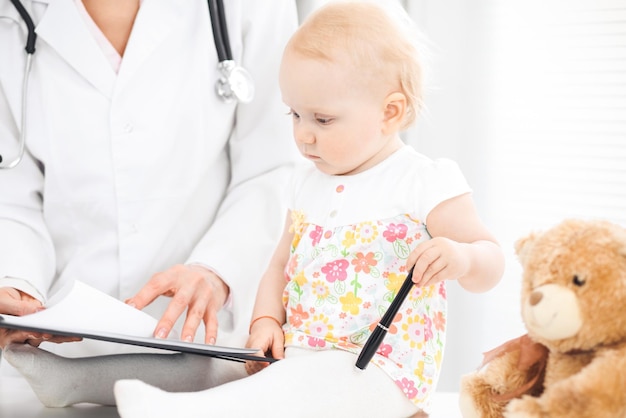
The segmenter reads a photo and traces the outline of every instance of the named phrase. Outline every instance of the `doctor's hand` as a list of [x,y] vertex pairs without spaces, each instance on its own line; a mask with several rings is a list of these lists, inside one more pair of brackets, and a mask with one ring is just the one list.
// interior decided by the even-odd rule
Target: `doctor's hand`
[[[0,314],[8,314],[18,316],[28,315],[44,309],[41,302],[28,294],[14,288],[4,287],[0,289]],[[60,337],[46,334],[0,328],[0,348],[3,348],[10,343],[27,343],[37,347],[41,342],[46,341],[58,343],[62,342],[79,341],[81,338],[71,337]]]
[[192,341],[201,322],[206,326],[205,343],[214,344],[216,340],[218,327],[217,314],[225,303],[229,294],[229,288],[216,274],[206,268],[199,265],[175,265],[169,269],[153,275],[146,285],[133,297],[125,302],[141,310],[160,296],[167,296],[173,298],[156,327],[154,335],[158,338],[166,338],[183,312],[187,309],[187,316],[184,323],[181,335],[183,341]]

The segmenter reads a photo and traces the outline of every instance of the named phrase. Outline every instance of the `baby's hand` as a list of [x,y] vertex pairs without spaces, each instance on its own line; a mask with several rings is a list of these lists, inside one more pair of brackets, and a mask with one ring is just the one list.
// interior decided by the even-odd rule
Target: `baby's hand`
[[[282,359],[284,356],[284,333],[277,321],[272,318],[267,317],[263,317],[254,321],[250,329],[250,335],[246,344],[246,348],[259,348],[258,356],[263,357],[271,356],[276,359]],[[270,363],[259,361],[246,361],[245,367],[248,374],[253,374],[268,366]]]
[[436,237],[428,241],[420,243],[410,255],[407,261],[407,267],[409,268],[414,265],[413,276],[413,281],[417,286],[424,287],[446,280],[455,280],[465,275],[468,271],[470,267],[470,258],[464,247],[469,244],[459,243],[450,239],[442,237]]

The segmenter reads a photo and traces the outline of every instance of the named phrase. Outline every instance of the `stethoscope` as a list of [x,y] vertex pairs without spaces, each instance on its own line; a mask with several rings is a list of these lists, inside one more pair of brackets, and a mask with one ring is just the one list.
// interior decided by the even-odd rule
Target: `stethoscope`
[[[216,93],[220,99],[226,103],[232,103],[236,102],[247,103],[254,98],[254,84],[251,76],[248,71],[234,62],[232,55],[224,10],[223,0],[208,0],[209,11],[215,46],[218,57],[218,68],[220,75],[216,83]],[[25,50],[26,54],[22,92],[21,115],[18,154],[16,158],[7,164],[2,164],[3,160],[0,154],[0,169],[8,169],[16,167],[22,159],[25,151],[27,94],[33,56],[35,51],[35,45],[37,36],[33,20],[23,5],[20,0],[10,0],[24,22],[28,32]]]

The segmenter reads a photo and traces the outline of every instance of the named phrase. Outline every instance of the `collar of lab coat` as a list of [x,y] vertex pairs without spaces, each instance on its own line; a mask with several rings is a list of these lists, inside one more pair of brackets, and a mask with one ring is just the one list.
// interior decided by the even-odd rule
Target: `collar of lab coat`
[[[168,35],[173,28],[183,24],[179,7],[183,7],[184,2],[173,1],[169,0],[144,0],[136,18],[119,73],[116,75],[92,37],[78,12],[73,0],[34,0],[31,5],[24,2],[27,9],[35,21],[38,38],[37,43],[45,42],[53,49],[70,65],[102,93],[107,97],[112,97],[114,87],[119,90],[132,76]],[[22,20],[10,2],[6,1],[0,15],[7,15],[15,19]],[[45,10],[39,13],[41,5]],[[42,16],[37,23],[37,15]]]

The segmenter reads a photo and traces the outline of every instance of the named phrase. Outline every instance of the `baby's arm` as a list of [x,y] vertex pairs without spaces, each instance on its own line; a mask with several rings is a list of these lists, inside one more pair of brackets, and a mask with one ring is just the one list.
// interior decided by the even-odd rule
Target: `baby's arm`
[[494,287],[501,279],[504,269],[504,255],[497,241],[480,220],[472,196],[468,193],[441,202],[427,216],[426,223],[431,240],[421,243],[411,254],[407,262],[408,268],[414,265],[413,280],[418,286],[425,286],[444,280],[457,280],[462,287],[471,292],[484,292]]
[[[293,232],[290,232],[291,218],[290,213],[288,213],[283,232],[280,240],[271,259],[268,267],[261,279],[257,294],[250,327],[250,335],[245,347],[260,348],[260,355],[270,355],[275,358],[284,358],[284,337],[282,326],[286,319],[282,298],[285,282],[284,270],[289,259],[291,243],[293,239]],[[246,363],[246,369],[250,375],[256,372],[268,365],[268,363],[251,361]]]

